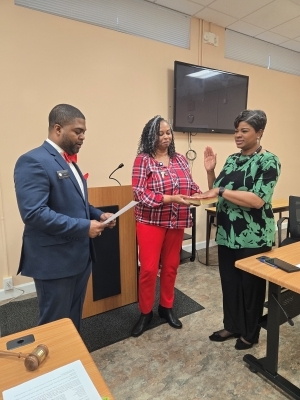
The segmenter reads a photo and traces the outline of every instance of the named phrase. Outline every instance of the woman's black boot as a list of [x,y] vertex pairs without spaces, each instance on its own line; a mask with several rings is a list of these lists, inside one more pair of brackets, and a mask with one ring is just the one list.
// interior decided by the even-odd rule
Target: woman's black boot
[[159,304],[158,310],[159,316],[162,318],[166,319],[170,326],[177,329],[181,329],[182,328],[182,324],[180,320],[176,317],[174,316],[172,308],[166,308],[160,305]]
[[151,322],[153,316],[153,312],[151,311],[150,313],[146,314],[141,313],[140,317],[138,321],[134,327],[131,334],[132,336],[137,337],[141,335],[146,329],[147,325]]

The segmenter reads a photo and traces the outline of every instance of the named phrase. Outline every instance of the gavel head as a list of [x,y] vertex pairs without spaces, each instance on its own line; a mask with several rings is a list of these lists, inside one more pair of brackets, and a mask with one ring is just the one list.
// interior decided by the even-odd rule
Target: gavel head
[[28,370],[32,371],[36,370],[48,355],[49,353],[48,347],[46,345],[40,344],[29,354],[26,357],[24,361],[25,366]]

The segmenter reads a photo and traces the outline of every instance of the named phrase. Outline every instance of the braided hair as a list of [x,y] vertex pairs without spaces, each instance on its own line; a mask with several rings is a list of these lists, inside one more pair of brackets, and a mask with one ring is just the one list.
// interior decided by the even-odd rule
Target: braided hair
[[[159,140],[160,122],[165,120],[169,124],[166,120],[159,115],[157,115],[148,121],[143,129],[138,145],[137,155],[143,153],[153,156],[155,156]],[[170,144],[168,148],[168,154],[171,159],[175,154],[175,148],[173,130],[170,124],[170,130],[172,135],[172,139]]]

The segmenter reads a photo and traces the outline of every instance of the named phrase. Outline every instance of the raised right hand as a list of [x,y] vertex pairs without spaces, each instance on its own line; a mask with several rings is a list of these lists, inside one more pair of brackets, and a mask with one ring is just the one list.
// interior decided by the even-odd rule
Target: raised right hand
[[207,146],[205,149],[204,154],[204,165],[207,172],[209,172],[214,170],[216,166],[216,162],[217,154],[214,153],[211,147]]

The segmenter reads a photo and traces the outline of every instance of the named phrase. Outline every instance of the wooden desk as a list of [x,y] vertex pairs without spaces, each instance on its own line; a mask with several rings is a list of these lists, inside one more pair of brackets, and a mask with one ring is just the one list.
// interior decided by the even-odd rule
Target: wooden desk
[[0,338],[0,350],[6,350],[6,343],[10,340],[19,338],[29,334],[33,334],[36,342],[11,350],[16,352],[29,353],[39,344],[45,344],[49,349],[49,354],[36,371],[27,371],[24,365],[24,359],[9,357],[0,357],[0,399],[3,399],[2,392],[5,390],[23,383],[74,361],[80,360],[102,398],[106,396],[113,400],[113,396],[104,381],[92,358],[70,319],[62,319],[57,321],[20,332]]
[[[235,263],[236,267],[265,279],[269,281],[268,300],[267,338],[266,357],[259,359],[250,354],[245,355],[243,359],[250,367],[251,372],[259,372],[274,384],[290,395],[293,399],[300,399],[300,389],[279,374],[278,373],[279,328],[282,312],[279,305],[281,294],[281,287],[283,287],[297,293],[300,293],[300,272],[287,273],[281,270],[262,263],[256,259],[259,255],[240,260]],[[300,264],[300,243],[298,242],[293,244],[275,249],[270,252],[264,253],[270,257],[274,257],[279,258],[292,264]]]
[[[209,245],[211,233],[211,227],[216,216],[216,207],[211,207],[205,209],[207,213],[206,222],[206,260],[205,265],[209,265]],[[288,211],[289,207],[289,203],[288,199],[280,199],[276,200],[273,200],[272,205],[273,213],[279,213],[279,218],[283,217],[282,216],[282,212],[287,211]]]

